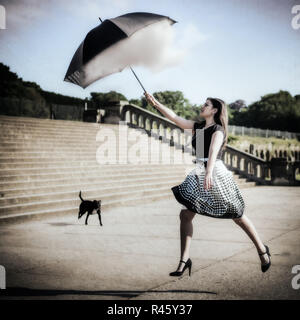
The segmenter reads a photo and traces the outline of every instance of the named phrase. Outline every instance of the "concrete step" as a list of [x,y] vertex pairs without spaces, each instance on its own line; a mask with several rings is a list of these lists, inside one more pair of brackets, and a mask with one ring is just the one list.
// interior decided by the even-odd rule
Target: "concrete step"
[[[66,127],[35,127],[37,126],[26,127],[15,125],[0,125],[0,130],[2,134],[7,136],[24,134],[29,135],[43,135],[47,134],[51,136],[55,136],[59,134],[63,134],[67,136],[71,135],[71,133],[75,135],[85,135],[89,136],[94,135],[100,132],[123,132],[123,130],[128,133],[134,132],[144,134],[147,132],[142,128],[136,129],[128,126],[115,124],[116,125],[110,125],[102,124],[96,127],[80,128],[76,127],[72,128]],[[156,129],[153,129],[155,133]],[[170,130],[166,132],[172,132]]]
[[[83,198],[88,200],[89,199],[96,199],[100,193],[103,197],[103,195],[110,194],[127,191],[134,192],[138,192],[141,190],[145,190],[153,188],[159,188],[164,187],[168,188],[181,182],[183,178],[179,176],[172,178],[166,178],[161,180],[153,179],[141,179],[135,183],[126,183],[126,181],[121,181],[114,186],[110,183],[106,183],[86,186],[84,189],[81,189]],[[78,198],[78,196],[80,189],[76,190],[74,187],[73,190],[65,191],[56,191],[42,194],[40,190],[38,194],[32,194],[20,195],[17,197],[6,197],[0,198],[0,208],[15,205],[20,205],[39,202],[52,201],[50,200],[56,201],[66,199],[74,198]]]
[[[67,136],[59,135],[51,137],[52,136],[46,135],[34,135],[36,136],[29,135],[25,135],[19,134],[21,135],[9,136],[10,137],[1,136],[1,140],[3,141],[10,142],[18,142],[20,143],[30,141],[54,142],[52,143],[59,142],[77,142],[77,144],[89,143],[94,141],[95,142],[103,142],[101,141],[97,141],[96,139],[97,135],[90,136],[90,137],[83,135],[77,136],[73,135]],[[117,133],[116,135],[111,137],[109,141],[109,142],[114,143],[118,143],[119,141],[119,137]],[[146,141],[148,137],[147,135],[142,135],[137,137],[140,139],[143,139],[140,137],[144,136],[144,137]],[[133,141],[128,140],[127,143],[128,144]],[[154,139],[155,141],[159,141],[160,140]],[[100,136],[101,138],[101,133]]]
[[[13,162],[0,163],[0,170],[15,169],[23,169],[36,168],[36,167],[48,169],[51,168],[60,168],[73,167],[82,168],[89,167],[97,165],[101,166],[106,165],[118,165],[119,163],[118,158],[114,163],[112,160],[107,163],[97,163],[96,159],[94,160],[72,160],[64,161],[66,160],[57,161],[56,159],[52,161],[34,162],[17,162],[11,163]],[[151,161],[151,159],[146,159],[149,161],[144,161],[135,165],[144,165],[146,164],[150,165],[154,165],[161,164],[165,165],[168,163],[162,163],[160,160],[159,162]],[[186,163],[189,164],[189,158],[185,158],[188,160],[186,162],[182,161],[172,162],[168,165],[178,164],[182,164]]]
[[43,144],[38,145],[36,144],[32,145],[28,144],[26,146],[23,142],[23,144],[20,144],[12,146],[6,145],[8,146],[3,146],[2,147],[0,143],[0,154],[4,154],[5,155],[8,153],[27,153],[48,152],[75,152],[73,153],[82,152],[94,152],[98,147],[98,145],[92,146],[91,147],[88,143],[82,146],[76,146],[78,145],[70,146],[69,144],[65,145],[51,145],[50,147],[48,143],[47,145]]
[[171,166],[154,168],[150,167],[146,169],[143,167],[136,166],[135,168],[130,165],[130,168],[116,169],[103,169],[98,168],[94,170],[75,170],[72,172],[40,173],[29,175],[24,174],[18,175],[8,175],[0,177],[0,187],[8,183],[17,183],[40,182],[45,182],[63,180],[68,180],[81,178],[96,177],[104,179],[118,175],[122,176],[126,175],[149,174],[171,174],[183,171],[183,169],[176,169]]
[[[131,166],[127,164],[109,165],[97,165],[91,166],[85,168],[73,166],[61,168],[59,167],[55,167],[45,168],[41,167],[14,169],[16,168],[11,169],[1,170],[0,175],[0,179],[5,176],[9,176],[13,177],[18,176],[25,176],[36,175],[43,174],[41,175],[54,174],[59,174],[72,173],[84,170],[84,172],[108,172],[106,173],[112,172],[129,171],[133,170],[138,171],[142,171],[149,170],[151,171],[168,169],[169,165],[157,164],[143,164],[135,165]],[[184,167],[192,168],[194,164],[190,163],[189,165],[176,164],[172,164],[171,167],[175,170],[180,170]]]
[[185,176],[186,175],[179,173],[177,175],[167,176],[163,176],[159,178],[150,176],[146,177],[145,176],[136,178],[135,179],[127,178],[110,181],[111,180],[106,181],[84,182],[79,182],[64,183],[60,185],[45,185],[38,187],[15,188],[11,189],[5,189],[0,191],[0,195],[3,199],[24,196],[38,195],[40,194],[58,192],[71,192],[75,190],[83,190],[93,188],[97,188],[101,191],[101,188],[117,187],[125,185],[126,186],[132,186],[137,184],[146,183],[150,183],[155,184],[158,182],[162,182],[171,181],[178,178],[182,182]]
[[[74,197],[76,196],[66,199],[55,200],[49,201],[44,201],[24,204],[16,205],[12,205],[0,208],[0,216],[8,216],[11,214],[21,214],[33,212],[38,212],[43,210],[43,208],[52,209],[59,209],[71,207],[79,207],[81,201],[78,196]],[[129,199],[133,197],[133,193],[127,190],[117,193],[115,192],[104,194],[100,192],[96,196],[95,194],[97,200],[101,200],[101,205],[108,201],[112,201],[115,199],[124,200]],[[147,188],[133,191],[136,198],[137,197],[142,198],[146,196],[156,196],[162,193],[173,192],[170,190],[170,186],[163,186],[165,187],[153,188]]]
[[[0,183],[0,191],[18,188],[16,189],[31,187],[41,187],[45,185],[50,186],[66,184],[71,183],[92,183],[98,181],[117,181],[123,179],[135,179],[141,176],[141,173],[137,172],[119,173],[117,172],[112,174],[90,175],[73,175],[67,176],[50,179],[33,180],[25,181],[5,181]],[[176,172],[172,170],[166,170],[159,172],[151,172],[147,171],[142,174],[143,177],[151,177],[159,179],[163,175],[169,177],[176,176]]]
[[16,131],[25,130],[39,131],[49,130],[53,130],[55,129],[64,131],[71,130],[80,130],[88,132],[90,130],[97,130],[100,128],[107,127],[107,128],[119,126],[118,124],[116,125],[101,123],[102,124],[90,123],[85,123],[79,122],[75,122],[75,126],[74,124],[70,126],[65,124],[57,125],[53,122],[49,124],[37,123],[32,122],[30,123],[17,122],[7,121],[4,122],[0,120],[0,130],[7,130],[16,129]]
[[[53,127],[39,126],[31,125],[25,126],[21,126],[17,124],[10,125],[8,124],[1,124],[0,122],[0,130],[5,134],[13,134],[26,133],[30,134],[45,133],[54,134],[58,132],[69,134],[71,132],[78,133],[76,134],[83,133],[89,134],[93,133],[97,133],[100,129],[107,128],[115,130],[117,130],[122,126],[116,125],[113,127],[106,126],[104,123],[104,125],[100,125],[96,127],[89,127],[85,128],[75,127],[71,128],[66,126],[67,127]],[[133,128],[127,127],[129,130]]]
[[[18,119],[11,119],[14,118],[18,118],[18,117],[13,117],[8,116],[7,115],[5,119],[4,116],[0,116],[0,127],[7,128],[14,126],[14,127],[22,129],[22,128],[27,129],[36,128],[47,129],[51,130],[53,128],[61,129],[64,130],[65,128],[72,129],[83,129],[81,130],[96,129],[103,127],[105,127],[114,129],[120,125],[118,124],[95,123],[67,120],[54,120],[48,119],[19,117],[20,118]],[[130,129],[141,130],[141,128],[133,129],[135,128],[127,127]]]
[[[65,126],[72,127],[98,127],[99,125],[103,125],[103,124],[88,122],[77,121],[71,120],[59,120],[40,118],[28,117],[8,116],[0,115],[0,123],[3,124],[18,124],[26,126],[26,125],[43,126],[47,126],[51,127],[55,126],[59,127],[67,127]],[[104,125],[108,125],[110,124],[106,124]]]
[[[69,136],[62,134],[57,134],[52,136],[48,134],[34,135],[23,134],[15,135],[1,135],[1,142],[10,143],[26,143],[32,141],[36,141],[58,143],[76,142],[78,144],[83,144],[89,142],[105,142],[102,140],[106,140],[112,143],[119,144],[119,140],[123,145],[124,141],[122,134],[116,133],[111,134],[111,133],[100,132],[99,134],[89,135],[89,136],[84,134],[78,135],[70,134]],[[141,143],[152,140],[158,142],[162,141],[154,137],[146,134],[140,134],[133,136],[128,134],[128,138],[125,143],[129,144],[137,141]],[[168,142],[163,142],[166,144]]]
[[[26,162],[38,162],[51,161],[52,159],[56,161],[71,160],[90,160],[97,159],[96,157],[97,155],[109,159],[107,156],[108,151],[103,151],[101,149],[91,152],[77,152],[79,153],[73,152],[48,152],[42,151],[44,152],[18,153],[18,151],[15,155],[11,154],[1,154],[0,159],[0,163],[19,162],[21,161]],[[148,158],[150,155],[150,151],[146,149],[139,150],[139,158]],[[125,157],[128,153],[127,149],[116,150],[116,156],[121,155]],[[151,156],[155,156],[160,154],[158,149],[157,153],[152,151]]]
[[82,160],[84,161],[76,160],[72,160],[66,161],[64,160],[60,161],[54,160],[56,161],[47,161],[38,163],[34,162],[27,162],[27,163],[20,161],[22,162],[17,162],[13,163],[9,162],[5,163],[0,163],[0,169],[1,171],[6,169],[33,168],[39,167],[40,168],[53,168],[76,167],[81,168],[98,165],[97,164],[96,160]]
[[21,147],[25,147],[27,150],[33,146],[34,147],[38,147],[42,148],[49,147],[78,147],[97,146],[101,143],[99,140],[99,142],[95,140],[91,140],[87,143],[86,141],[66,141],[60,141],[59,139],[55,140],[55,141],[51,139],[45,140],[40,139],[36,140],[32,140],[28,139],[27,140],[21,139],[17,139],[7,140],[7,139],[4,141],[1,140],[0,144],[1,148],[9,147],[13,147],[17,148]]
[[[86,126],[82,127],[77,124],[72,126],[68,125],[62,125],[58,126],[52,125],[48,125],[46,126],[35,123],[31,123],[26,125],[15,123],[8,124],[0,122],[0,130],[3,134],[8,135],[16,135],[20,134],[33,135],[42,135],[47,134],[52,135],[63,134],[68,136],[71,132],[75,135],[96,135],[100,131],[105,132],[104,128],[105,129],[111,130],[117,133],[121,129],[126,129],[128,133],[135,131],[143,134],[147,134],[146,133],[143,128],[133,128],[125,125],[113,124],[98,124],[90,123]],[[152,129],[154,133],[159,132],[157,128]],[[190,131],[186,130],[186,135],[191,135]],[[167,134],[171,134],[171,130],[167,130]]]
[[[25,134],[13,135],[2,135],[1,138],[0,147],[11,147],[26,144],[30,146],[30,142],[35,142],[31,144],[32,145],[40,142],[40,145],[42,145],[46,142],[57,145],[61,144],[72,143],[75,145],[83,145],[87,143],[103,143],[107,141],[114,144],[132,144],[136,142],[142,143],[151,142],[151,141],[168,145],[168,141],[163,142],[155,137],[144,134],[133,135],[127,134],[128,139],[126,141],[126,133],[122,134],[123,133],[110,133],[100,132],[99,134],[89,135],[82,134],[78,135],[72,134],[68,135],[60,134],[54,135],[52,136],[48,134],[32,135]],[[187,137],[185,145],[191,142]],[[174,140],[177,138],[175,136]]]
[[162,166],[164,165],[148,166],[143,165],[139,166],[123,166],[97,166],[85,169],[72,167],[67,170],[58,168],[56,170],[48,169],[46,171],[42,171],[37,168],[32,170],[30,169],[24,172],[23,170],[2,171],[0,177],[0,182],[4,182],[9,180],[10,182],[21,181],[29,181],[53,179],[64,177],[69,177],[95,175],[99,176],[104,174],[108,175],[116,173],[139,173],[143,174],[147,169],[147,172],[160,172],[162,173],[167,171],[171,172],[175,172],[178,170],[182,170],[183,166],[182,165]]
[[[151,129],[148,127],[144,128],[132,127],[128,125],[110,124],[101,124],[97,126],[93,127],[85,127],[87,128],[65,126],[61,127],[54,126],[50,127],[44,126],[36,126],[34,123],[27,127],[21,127],[15,124],[9,126],[0,124],[0,131],[4,134],[18,134],[22,133],[31,134],[43,134],[48,133],[52,135],[59,133],[67,135],[71,132],[75,134],[85,134],[87,135],[92,134],[96,134],[100,131],[106,132],[126,132],[131,133],[133,132],[138,133],[145,134]],[[179,127],[174,129],[166,128],[166,134],[175,133],[184,133],[188,136],[192,135],[192,129],[181,130]],[[156,135],[160,132],[158,128],[152,128],[152,132]]]
[[[76,220],[78,215],[78,205],[68,207],[52,209],[46,209],[38,211],[7,215],[0,216],[0,225],[3,225],[13,223],[20,223],[31,220],[40,220],[49,217],[57,216],[57,217],[61,216],[72,215]],[[105,221],[105,214],[106,210],[116,207],[125,206],[134,206],[138,204],[155,202],[156,201],[167,199],[173,199],[174,197],[173,193],[169,191],[165,192],[160,192],[156,194],[146,195],[142,197],[135,197],[134,194],[131,198],[121,199],[116,198],[112,200],[102,203],[101,208],[102,221]]]
[[[51,139],[49,140],[43,140],[39,139],[37,140],[26,140],[19,141],[13,140],[10,142],[8,141],[0,143],[0,147],[2,152],[9,151],[9,148],[13,148],[19,150],[31,150],[31,148],[39,150],[48,150],[52,148],[58,148],[62,149],[67,148],[79,149],[96,148],[101,146],[104,142],[95,140],[89,141],[65,141],[57,140],[55,141]],[[175,148],[170,146],[166,143],[162,143],[157,140],[151,140],[143,142],[139,142],[139,146],[140,145],[151,147],[153,142],[153,147],[164,145],[164,146],[172,148],[177,151],[181,152],[180,148]],[[120,144],[120,148],[126,147],[126,144],[121,143],[121,144],[111,141],[110,144],[118,148]],[[134,142],[131,141],[127,142],[127,148],[134,145]]]
[[91,161],[94,159],[95,162],[96,160],[96,155],[95,153],[91,155],[71,155],[69,156],[61,153],[59,157],[55,155],[53,157],[49,156],[48,156],[43,157],[42,153],[40,157],[36,157],[26,158],[25,157],[21,158],[4,158],[0,157],[0,163],[17,163],[21,162],[26,163],[34,163],[38,164],[40,162],[48,162],[52,159],[55,161],[69,161],[67,160],[74,161],[85,161],[83,160]]
[[[42,167],[43,165],[46,167],[52,166],[55,161],[55,167],[63,167],[70,166],[71,163],[80,167],[90,164],[94,166],[98,163],[100,165],[108,164],[109,165],[123,163],[130,160],[125,152],[124,154],[120,154],[115,157],[109,157],[104,154],[92,157],[77,156],[73,156],[57,158],[53,158],[53,163],[51,164],[51,157],[43,158],[29,158],[17,159],[9,158],[2,161],[0,158],[0,169],[19,168],[28,168],[38,166]],[[159,160],[159,154],[151,154],[151,157],[146,154],[142,154],[140,157],[135,157],[128,163],[132,164],[136,163],[136,165],[143,164],[156,164],[155,160],[158,159],[162,164],[168,164],[170,165],[183,163],[182,159],[177,157],[174,159],[172,155],[170,155],[170,159],[168,162],[166,158],[162,159],[166,162]]]
[[[115,129],[110,128],[102,128],[96,131],[92,132],[86,132],[70,130],[66,131],[55,130],[49,131],[51,130],[35,131],[23,131],[18,131],[12,129],[9,133],[7,130],[0,130],[3,138],[11,139],[18,138],[23,136],[27,138],[35,138],[52,137],[50,138],[64,137],[66,138],[75,137],[79,139],[84,137],[91,138],[95,137],[102,134],[107,135],[112,133],[118,136],[118,134],[126,134],[126,132],[129,136],[132,131],[137,132],[133,129],[128,129],[127,133],[126,131],[119,132],[117,124]],[[147,135],[147,132],[138,132],[137,136],[138,135]]]
[[[50,145],[44,142],[43,144],[37,145],[36,143],[32,143],[32,146],[28,145],[25,148],[24,144],[20,145],[21,148],[13,147],[0,147],[1,157],[19,156],[23,156],[41,154],[61,153],[61,151],[73,153],[77,154],[87,152],[94,152],[99,148],[103,147],[103,142],[99,142],[79,144],[70,145],[69,143],[63,144],[54,144]],[[173,147],[159,143],[157,143],[152,146],[151,144],[152,140],[138,143],[138,147],[142,149],[142,151],[150,151],[150,146],[152,151],[156,151],[163,147],[167,149],[174,150],[178,151]],[[126,144],[112,143],[108,144],[112,149],[121,151],[133,148],[135,143],[136,142],[130,142]],[[107,147],[106,142],[105,143],[105,147]]]

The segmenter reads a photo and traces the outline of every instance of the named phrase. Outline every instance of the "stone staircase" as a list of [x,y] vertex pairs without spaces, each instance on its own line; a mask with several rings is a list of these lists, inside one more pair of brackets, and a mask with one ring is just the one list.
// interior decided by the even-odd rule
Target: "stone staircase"
[[[76,121],[41,119],[36,118],[0,116],[0,224],[14,221],[18,222],[33,218],[38,219],[46,216],[71,214],[77,216],[79,205],[81,201],[78,196],[80,189],[84,199],[90,200],[97,199],[102,199],[102,211],[112,207],[130,205],[170,198],[176,201],[170,188],[183,181],[184,177],[194,167],[192,161],[194,157],[148,135],[140,130],[123,126],[107,124],[85,123]],[[241,188],[252,184],[235,176]]]

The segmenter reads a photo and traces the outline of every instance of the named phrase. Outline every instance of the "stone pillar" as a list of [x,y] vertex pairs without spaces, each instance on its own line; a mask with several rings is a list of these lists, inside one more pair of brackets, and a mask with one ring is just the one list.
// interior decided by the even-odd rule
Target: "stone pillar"
[[290,183],[288,166],[286,158],[272,158],[271,161],[271,183],[274,185],[289,185]]
[[103,120],[103,123],[118,124],[119,124],[119,121],[122,121],[121,116],[122,109],[124,104],[124,101],[112,101],[107,103],[103,106],[100,107],[105,110],[105,114],[102,120]]

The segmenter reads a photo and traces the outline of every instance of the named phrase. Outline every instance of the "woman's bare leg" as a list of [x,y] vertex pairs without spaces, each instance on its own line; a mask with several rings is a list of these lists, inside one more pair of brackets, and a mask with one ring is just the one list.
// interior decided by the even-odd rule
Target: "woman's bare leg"
[[[182,209],[180,213],[180,226],[181,248],[181,256],[180,260],[187,261],[189,257],[190,253],[190,248],[193,232],[193,226],[192,221],[196,213],[193,212],[185,209]],[[181,262],[180,261],[178,266],[177,271],[182,271],[183,268],[185,264]]]
[[[266,249],[259,236],[253,224],[249,218],[244,214],[241,218],[233,219],[235,223],[241,227],[246,233],[253,242],[258,252],[259,253],[263,253],[267,250]],[[267,254],[260,256],[261,262],[264,264],[268,263],[269,259]]]

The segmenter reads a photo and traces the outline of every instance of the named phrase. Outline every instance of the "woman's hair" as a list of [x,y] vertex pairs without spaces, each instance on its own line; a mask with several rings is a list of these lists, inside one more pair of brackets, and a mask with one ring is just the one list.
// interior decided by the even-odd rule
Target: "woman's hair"
[[224,129],[225,136],[224,143],[221,148],[221,149],[225,149],[228,139],[228,116],[226,103],[222,100],[218,98],[216,98],[208,97],[207,99],[211,101],[213,105],[213,108],[217,108],[218,111],[214,114],[214,119],[217,124],[221,125]]

